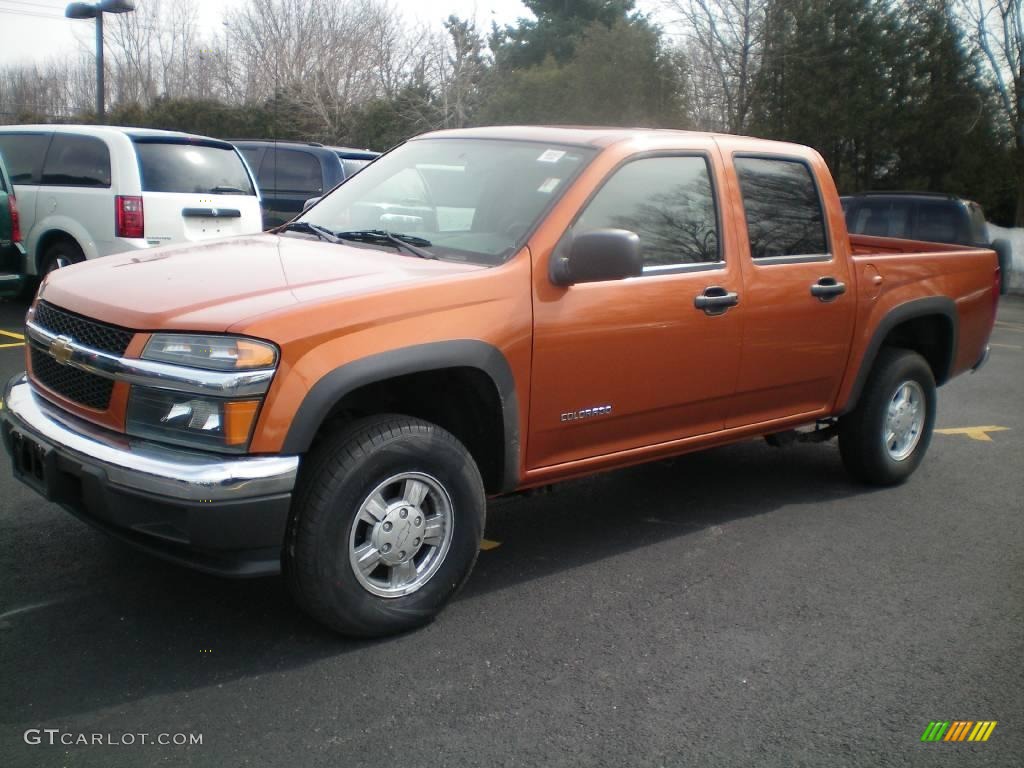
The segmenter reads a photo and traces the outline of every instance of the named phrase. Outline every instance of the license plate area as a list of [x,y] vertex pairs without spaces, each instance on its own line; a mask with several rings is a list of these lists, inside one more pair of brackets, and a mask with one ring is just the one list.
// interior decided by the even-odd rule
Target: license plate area
[[51,471],[53,451],[29,437],[13,429],[10,435],[11,454],[14,474],[20,480],[36,490],[41,494],[48,497],[48,477]]

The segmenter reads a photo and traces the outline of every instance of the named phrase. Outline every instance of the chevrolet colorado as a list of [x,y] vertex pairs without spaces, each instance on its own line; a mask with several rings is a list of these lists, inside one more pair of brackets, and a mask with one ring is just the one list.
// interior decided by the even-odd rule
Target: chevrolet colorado
[[6,386],[2,436],[18,478],[88,522],[159,555],[212,572],[240,576],[282,572],[297,601],[316,618],[344,634],[370,636],[405,630],[432,619],[465,581],[474,565],[484,528],[487,497],[758,436],[838,437],[842,461],[857,480],[882,485],[905,481],[925,455],[935,419],[937,386],[985,362],[1000,287],[996,254],[986,249],[847,234],[838,196],[825,162],[809,147],[740,137],[669,131],[516,127],[444,131],[418,137],[389,152],[287,224],[269,233],[119,255],[62,269],[48,275],[26,317],[27,371]]

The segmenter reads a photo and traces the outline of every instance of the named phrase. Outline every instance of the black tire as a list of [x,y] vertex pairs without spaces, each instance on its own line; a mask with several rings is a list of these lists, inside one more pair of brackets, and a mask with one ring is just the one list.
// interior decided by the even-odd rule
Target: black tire
[[56,269],[79,263],[85,260],[85,256],[81,248],[74,241],[67,239],[61,239],[50,245],[44,255],[42,262],[42,270],[39,277],[44,277]]
[[1000,269],[1000,294],[1005,295],[1008,291],[1012,261],[1012,248],[1010,242],[1004,239],[997,239],[992,242],[990,247],[996,252]]
[[[290,591],[301,607],[322,623],[344,635],[372,638],[404,631],[429,623],[462,586],[475,564],[484,528],[486,505],[482,479],[470,454],[454,436],[434,424],[405,416],[387,415],[361,419],[318,446],[305,462],[295,496],[283,559],[284,572]],[[349,555],[357,534],[367,531],[367,523],[359,518],[360,510],[378,486],[401,473],[421,473],[437,483],[450,501],[451,532],[446,554],[439,555],[435,573],[409,595],[387,597],[374,594],[358,578]],[[422,503],[424,521],[435,496],[431,494]],[[382,562],[385,574],[391,570]]]
[[[916,352],[894,348],[883,348],[878,355],[856,408],[840,419],[839,446],[844,466],[853,478],[867,484],[887,486],[903,482],[914,472],[926,453],[932,434],[936,413],[936,388],[932,372],[926,360]],[[890,404],[905,382],[916,382],[923,400],[924,418],[916,441],[907,456],[897,459],[891,454],[886,444],[885,433]]]

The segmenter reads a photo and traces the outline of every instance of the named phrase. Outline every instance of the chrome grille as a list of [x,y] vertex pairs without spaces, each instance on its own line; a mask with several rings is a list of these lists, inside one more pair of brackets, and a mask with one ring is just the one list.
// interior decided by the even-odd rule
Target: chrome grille
[[[31,365],[33,378],[48,389],[65,398],[86,407],[98,410],[106,410],[109,406],[114,384],[112,380],[57,362],[42,345],[32,340],[30,344]],[[56,335],[65,336],[83,345],[118,356],[123,355],[134,335],[133,331],[92,320],[44,302],[38,302],[32,321],[37,325]]]
[[59,363],[34,343],[31,347],[32,371],[33,377],[50,390],[72,401],[87,407],[99,410],[105,410],[109,407],[114,381]]
[[36,324],[57,335],[63,335],[91,348],[117,355],[123,355],[134,335],[133,331],[88,319],[54,306],[45,302],[38,302],[33,319]]

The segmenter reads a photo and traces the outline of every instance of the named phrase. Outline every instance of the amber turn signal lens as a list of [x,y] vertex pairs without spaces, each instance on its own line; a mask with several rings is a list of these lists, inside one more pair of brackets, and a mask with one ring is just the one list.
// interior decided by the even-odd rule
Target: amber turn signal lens
[[243,445],[247,443],[251,432],[253,423],[259,407],[260,401],[254,400],[252,401],[232,401],[224,404],[224,439],[226,445]]
[[276,355],[274,349],[266,344],[240,339],[237,343],[237,358],[236,367],[245,369],[273,367],[276,362]]

